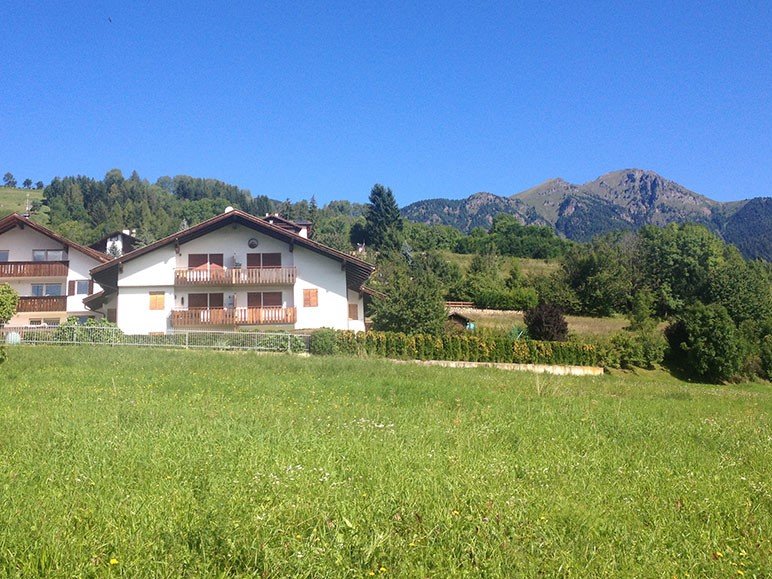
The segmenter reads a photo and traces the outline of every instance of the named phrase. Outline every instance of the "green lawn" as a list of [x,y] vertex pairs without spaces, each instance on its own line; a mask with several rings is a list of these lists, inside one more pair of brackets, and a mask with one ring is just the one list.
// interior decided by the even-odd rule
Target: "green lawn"
[[0,576],[204,576],[245,575],[322,577],[415,576],[718,577],[771,575],[772,497],[772,387],[768,384],[717,386],[686,384],[659,372],[590,378],[548,377],[487,369],[459,370],[400,365],[378,360],[110,348],[15,346],[0,369]]

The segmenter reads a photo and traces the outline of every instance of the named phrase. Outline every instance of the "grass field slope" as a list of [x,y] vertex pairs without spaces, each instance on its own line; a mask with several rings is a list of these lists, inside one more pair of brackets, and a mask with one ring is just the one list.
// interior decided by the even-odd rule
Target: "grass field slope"
[[771,576],[772,481],[772,388],[768,384],[717,386],[681,383],[661,373],[585,378],[534,376],[486,369],[460,370],[406,366],[375,360],[108,348],[15,346],[0,370],[0,576],[170,576],[367,577],[371,576],[766,577]]
[[[27,199],[31,205],[35,201],[41,201],[43,198],[43,190],[33,189],[21,189],[4,187],[0,187],[0,218],[15,212],[21,214],[25,212],[27,205]],[[42,224],[47,223],[47,214],[41,212],[36,214],[34,220]]]

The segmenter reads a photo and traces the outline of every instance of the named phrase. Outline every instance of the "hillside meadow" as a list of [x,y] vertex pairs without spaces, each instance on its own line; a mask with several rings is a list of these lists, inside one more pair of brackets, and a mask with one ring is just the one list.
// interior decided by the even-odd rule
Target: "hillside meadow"
[[486,369],[427,368],[378,360],[94,347],[15,346],[0,369],[0,576],[262,576],[271,577],[468,576],[537,576],[762,577],[772,575],[772,461],[772,386],[766,383],[717,386],[682,383],[663,373],[618,374],[592,378],[551,377]]
[[[29,198],[29,202],[42,201],[43,197],[43,190],[33,189],[20,189],[16,188],[0,187],[0,218],[15,212],[22,213],[26,210],[27,199]],[[47,207],[46,209],[35,215],[34,220],[42,224],[47,224],[48,219],[47,212]]]

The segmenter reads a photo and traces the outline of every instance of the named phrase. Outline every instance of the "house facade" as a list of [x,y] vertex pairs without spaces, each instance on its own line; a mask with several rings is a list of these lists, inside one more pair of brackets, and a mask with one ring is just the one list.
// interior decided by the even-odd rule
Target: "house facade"
[[365,283],[374,270],[373,265],[310,240],[298,230],[288,226],[286,220],[259,218],[237,210],[230,211],[96,267],[91,272],[93,278],[104,290],[88,298],[87,305],[116,323],[123,332],[134,334],[163,333],[175,330],[231,329],[243,327],[273,327],[296,330],[326,327],[339,329],[364,330]]
[[0,220],[0,284],[8,283],[20,296],[17,312],[6,325],[57,325],[72,315],[83,319],[99,315],[84,305],[84,299],[101,288],[92,281],[90,269],[109,261],[109,257],[102,253],[75,243],[20,215],[14,213]]

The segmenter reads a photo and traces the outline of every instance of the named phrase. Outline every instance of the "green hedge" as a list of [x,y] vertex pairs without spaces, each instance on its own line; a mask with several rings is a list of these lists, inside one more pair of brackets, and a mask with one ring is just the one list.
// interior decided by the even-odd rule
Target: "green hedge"
[[[475,334],[411,335],[389,332],[360,332],[324,330],[313,335],[311,339],[311,353],[336,353],[359,356],[375,356],[402,359],[443,360],[485,362],[595,366],[604,365],[605,351],[595,345],[575,342],[542,342],[518,339],[512,336],[503,334]],[[323,342],[324,347],[317,347],[315,340]]]

